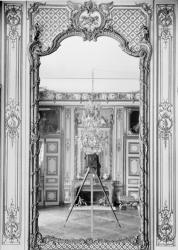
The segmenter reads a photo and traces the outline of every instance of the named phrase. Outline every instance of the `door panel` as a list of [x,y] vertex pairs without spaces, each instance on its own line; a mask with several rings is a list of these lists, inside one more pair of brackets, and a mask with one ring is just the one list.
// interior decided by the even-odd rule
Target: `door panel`
[[128,139],[127,137],[126,142],[126,184],[126,195],[128,196],[132,196],[137,199],[139,199],[139,195],[140,177],[140,169],[139,160],[140,162],[139,155],[139,140],[136,138],[132,139]]
[[59,205],[59,204],[61,200],[61,190],[62,186],[61,179],[61,165],[60,144],[60,138],[46,138],[40,140],[40,144],[41,148],[40,153],[40,160],[39,158],[40,164],[40,193],[39,191],[40,199],[40,205],[44,206],[47,205]]

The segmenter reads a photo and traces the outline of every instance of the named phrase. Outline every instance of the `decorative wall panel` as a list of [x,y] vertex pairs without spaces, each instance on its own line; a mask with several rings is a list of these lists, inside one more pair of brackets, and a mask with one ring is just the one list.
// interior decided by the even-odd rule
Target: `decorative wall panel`
[[[32,13],[32,18],[31,23],[33,28],[37,22],[41,30],[40,35],[40,41],[42,45],[42,50],[45,51],[52,46],[52,42],[57,35],[64,32],[68,29],[73,28],[74,23],[79,29],[88,30],[88,36],[92,35],[92,32],[101,25],[104,25],[105,21],[100,19],[104,18],[112,28],[116,31],[128,41],[130,50],[134,52],[138,52],[140,48],[139,44],[140,40],[140,31],[143,26],[150,27],[151,8],[145,4],[139,4],[136,6],[115,6],[112,2],[107,4],[102,4],[97,5],[91,1],[85,2],[84,5],[77,3],[73,3],[69,1],[68,5],[62,6],[54,6],[50,8],[44,4],[34,3],[36,4],[31,5],[31,9],[28,11]],[[95,8],[95,13],[102,13],[102,18],[96,17],[95,22],[96,23],[92,23],[87,14],[82,13],[85,9],[86,10],[91,8]],[[78,23],[72,22],[72,19],[78,17]],[[86,17],[85,21],[82,17]],[[81,17],[78,13],[82,14]]]
[[48,135],[43,138],[40,139],[40,143],[41,145],[39,161],[40,173],[40,186],[39,188],[41,200],[39,204],[40,206],[51,205],[59,205],[62,199],[61,194],[62,185],[61,181],[62,177],[61,162],[61,137],[60,133],[56,134],[52,134]]
[[57,202],[58,198],[58,194],[57,190],[46,190],[46,202]]
[[[42,30],[40,37],[40,40],[43,45],[43,50],[47,50],[49,46],[50,47],[53,40],[57,35],[68,28],[70,23],[70,11],[69,7],[65,6],[47,7],[43,4],[39,5],[35,5],[37,10],[36,13],[32,12],[32,25],[36,24],[35,23],[39,24]],[[34,6],[33,4],[30,10],[30,11],[34,11]]]
[[67,203],[71,202],[69,192],[70,194],[71,185],[72,173],[73,163],[71,155],[72,153],[72,137],[71,130],[74,125],[71,121],[72,117],[72,109],[69,107],[65,107],[67,108],[64,108],[64,148],[64,188],[64,202]]
[[[21,193],[22,188],[21,183],[22,179],[20,175],[22,172],[21,155],[22,151],[21,147],[22,115],[22,75],[21,71],[22,59],[21,52],[27,50],[28,39],[26,44],[22,47],[22,26],[28,27],[27,22],[22,23],[22,18],[24,14],[21,3],[17,2],[3,4],[4,24],[3,30],[4,32],[3,37],[5,60],[4,73],[5,77],[3,85],[5,85],[3,102],[5,107],[5,133],[2,143],[3,147],[2,162],[3,195],[2,200],[3,213],[2,231],[0,244],[2,249],[26,249],[21,239],[22,233],[26,234],[25,223],[21,221],[22,206]],[[157,171],[157,185],[156,189],[157,211],[157,246],[174,246],[176,229],[175,224],[175,214],[176,210],[175,205],[176,200],[175,179],[176,156],[175,139],[175,56],[175,26],[176,22],[175,17],[175,5],[159,5],[155,4],[157,19],[153,20],[156,27],[155,34],[157,37],[154,49],[156,56],[157,70],[153,73],[157,75],[157,80],[155,84],[158,85],[157,93],[160,93],[154,98],[153,93],[149,93],[157,103],[157,116],[158,120],[157,133],[160,139],[155,139],[157,142],[157,164],[155,164]],[[42,34],[40,35],[44,45],[43,49],[46,50],[58,32],[61,32],[60,27],[64,30],[70,25],[70,10],[67,6],[58,8],[41,6],[39,10],[44,10],[46,7],[46,12],[38,12],[38,3],[35,3],[30,11],[34,14],[31,23],[34,28],[35,22],[38,22],[43,30]],[[125,21],[121,20],[123,9],[117,11],[118,19],[113,17],[113,21],[116,30],[122,29],[123,34],[129,42],[129,45],[133,51],[138,51],[138,38],[139,34],[133,25],[131,28],[128,20],[131,20],[127,13],[128,9],[134,10],[137,6],[131,6],[125,11],[127,27],[124,28]],[[74,249],[95,248],[101,243],[97,241],[92,242],[90,240],[78,242],[78,246]],[[45,242],[42,240],[41,244],[50,249],[60,247],[60,243],[51,238]],[[135,242],[131,243],[123,242],[121,247],[131,248],[135,249]],[[144,7],[139,7],[145,14],[139,13],[141,19],[150,13],[150,9],[144,10]],[[117,140],[117,153],[123,144],[119,137]],[[29,97],[29,85],[24,92],[23,98]],[[56,15],[55,20],[50,18],[50,10]],[[35,209],[33,209],[34,215],[33,219],[37,220],[38,215]],[[132,186],[138,182],[134,179],[128,181]],[[71,196],[68,188],[66,191],[66,199]],[[39,79],[35,79],[33,87],[35,88]],[[113,242],[113,249],[118,248],[117,244]],[[24,169],[29,167],[27,163],[23,170],[26,176],[26,171]],[[113,7],[113,12],[120,8],[119,7]],[[70,147],[69,141],[65,141],[68,148]],[[142,247],[149,248],[148,242]],[[145,18],[142,22],[149,26]],[[28,122],[24,121],[26,127],[28,130]],[[64,240],[63,243],[65,247],[68,243]],[[130,28],[131,34],[125,31]],[[106,241],[105,246],[110,247]],[[18,246],[10,246],[16,243]],[[32,205],[36,206],[35,200]],[[40,193],[41,200],[43,195]],[[46,23],[46,15],[48,15]],[[73,246],[72,242],[69,246]],[[135,10],[134,15],[137,15]],[[26,21],[29,18],[25,17]]]
[[125,158],[124,171],[124,190],[127,196],[132,196],[137,199],[139,198],[140,179],[140,149],[139,151],[140,146],[138,136],[131,136],[133,137],[126,136],[124,142],[126,147],[125,151],[125,155],[124,160]]
[[[115,181],[119,181],[122,186],[124,182],[123,178],[124,172],[124,163],[123,165],[124,160],[123,156],[124,146],[124,142],[123,138],[125,122],[124,112],[124,108],[121,106],[115,109],[115,121],[113,125],[113,142],[115,145],[113,145],[113,178]],[[116,145],[116,147],[114,146]],[[114,149],[115,147],[115,151]]]
[[140,30],[143,25],[148,26],[149,26],[149,20],[148,16],[151,12],[152,11],[148,8],[147,7],[147,12],[144,11],[144,9],[136,7],[137,8],[133,7],[132,9],[129,7],[122,7],[114,6],[112,10],[111,11],[110,16],[112,20],[113,29],[115,30],[123,36],[129,43],[129,48],[133,51],[138,51],[140,48],[139,41],[140,43]]
[[139,143],[131,142],[130,142],[128,146],[129,148],[129,154],[133,154],[131,153],[135,154],[139,154]]
[[53,156],[47,156],[47,164],[46,175],[57,175],[58,173],[58,162],[57,157]]
[[139,157],[129,157],[129,163],[128,168],[129,166],[128,172],[129,170],[128,175],[131,176],[139,176]]
[[157,92],[158,108],[157,112],[158,116],[157,133],[158,134],[157,141],[158,150],[157,161],[157,245],[162,246],[168,245],[173,246],[175,245],[176,226],[176,206],[175,202],[176,198],[175,175],[175,171],[176,165],[175,161],[176,157],[175,145],[176,141],[174,134],[175,134],[175,94],[176,90],[175,85],[175,34],[175,26],[176,22],[175,17],[175,5],[171,4],[161,5],[163,4],[158,4],[156,9],[157,13],[157,59]]
[[58,143],[56,142],[47,142],[47,153],[57,153],[58,151]]
[[4,151],[3,158],[4,183],[3,190],[4,188],[3,197],[3,231],[2,238],[3,244],[20,244],[21,237],[22,197],[22,187],[21,189],[22,181],[21,177],[22,169],[22,81],[21,77],[22,71],[22,22],[23,4],[4,4],[4,10],[5,16],[4,37],[5,53],[6,67],[4,73],[4,90],[5,94],[4,98],[5,112],[5,132],[3,146]]

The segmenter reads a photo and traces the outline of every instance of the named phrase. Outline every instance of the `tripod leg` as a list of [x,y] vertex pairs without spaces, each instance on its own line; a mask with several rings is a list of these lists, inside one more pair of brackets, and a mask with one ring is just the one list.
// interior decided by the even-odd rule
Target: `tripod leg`
[[84,184],[88,175],[90,169],[88,168],[87,172],[86,173],[83,181],[78,191],[74,201],[71,207],[65,222],[64,226],[64,228],[69,218],[74,206],[77,199]]
[[117,217],[113,209],[108,197],[105,190],[101,180],[99,176],[97,175],[98,178],[101,186],[103,190],[105,196],[110,206],[114,216],[119,226],[120,228],[121,226]]

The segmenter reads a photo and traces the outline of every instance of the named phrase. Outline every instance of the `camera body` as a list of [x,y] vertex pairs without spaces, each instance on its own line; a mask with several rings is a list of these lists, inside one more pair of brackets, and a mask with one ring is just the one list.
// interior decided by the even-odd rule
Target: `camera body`
[[90,154],[86,155],[85,160],[86,158],[86,167],[90,169],[90,173],[94,173],[95,174],[96,172],[99,177],[100,175],[100,170],[101,166],[99,161],[99,157],[95,152],[94,154]]

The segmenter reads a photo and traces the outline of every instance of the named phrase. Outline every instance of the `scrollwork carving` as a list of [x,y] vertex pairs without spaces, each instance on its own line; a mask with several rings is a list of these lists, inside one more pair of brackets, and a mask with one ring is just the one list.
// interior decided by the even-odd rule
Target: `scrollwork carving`
[[172,26],[173,22],[174,10],[172,5],[159,5],[158,14],[157,13],[158,19],[158,23],[160,27],[159,32],[159,34],[161,38],[164,42],[165,47],[166,49],[168,41],[172,36]]
[[20,235],[21,234],[20,232],[19,223],[17,221],[18,217],[18,213],[19,211],[15,206],[13,200],[12,200],[10,205],[6,212],[6,216],[5,231],[4,235],[5,239],[4,241],[7,243],[7,240],[10,243],[19,243]]
[[39,11],[39,7],[42,6],[46,5],[46,3],[39,2],[35,2],[32,4],[30,4],[30,7],[28,11],[29,14],[36,12],[38,12]]
[[152,17],[153,11],[153,6],[151,5],[149,5],[145,3],[138,3],[140,4],[136,4],[136,6],[140,7],[147,13],[151,20]]
[[8,35],[9,37],[12,42],[14,49],[15,42],[20,36],[20,34],[18,30],[17,26],[21,24],[21,19],[22,11],[21,6],[15,5],[6,5],[5,7],[6,21],[8,26],[9,24]]
[[21,123],[20,112],[20,108],[13,98],[11,99],[10,99],[8,104],[6,108],[6,114],[5,118],[6,130],[12,142],[12,146],[13,145],[15,138],[19,136],[19,128]]
[[175,236],[173,228],[173,211],[170,211],[170,209],[168,209],[167,202],[166,200],[164,206],[162,209],[159,213],[159,220],[158,235],[158,239],[160,244],[163,245],[174,245],[174,242]]
[[96,40],[97,34],[101,32],[103,28],[106,28],[108,23],[112,20],[108,18],[109,16],[109,12],[113,5],[112,1],[111,3],[99,4],[97,7],[97,4],[91,1],[89,1],[82,4],[74,4],[71,2],[68,3],[71,9],[72,9],[71,18],[71,28],[76,30],[80,32],[81,31],[83,32],[84,36],[83,35],[84,40]]
[[167,146],[167,142],[172,133],[173,120],[172,115],[172,104],[171,104],[167,101],[163,101],[159,106],[159,116],[158,123],[159,135],[164,141],[165,147]]

